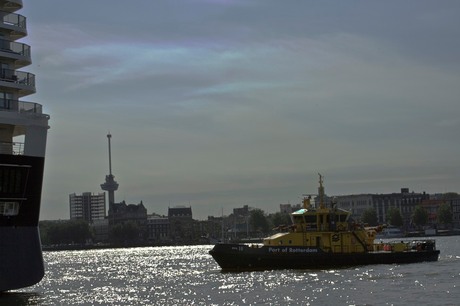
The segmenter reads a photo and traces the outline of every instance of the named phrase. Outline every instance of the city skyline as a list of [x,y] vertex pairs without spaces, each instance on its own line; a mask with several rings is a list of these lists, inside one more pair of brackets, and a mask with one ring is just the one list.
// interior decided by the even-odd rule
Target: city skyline
[[101,191],[100,186],[108,172],[107,133],[112,134],[112,168],[119,187],[115,195],[115,202],[144,203],[148,211],[162,214],[175,205],[192,205],[194,218],[198,219],[230,213],[232,208],[247,205],[267,211],[277,211],[281,203],[297,204],[304,193],[317,193],[317,172],[324,174],[327,195],[399,192],[401,188],[430,193],[458,192],[460,184],[458,131],[460,124],[460,86],[460,43],[456,38],[460,32],[459,3],[450,0],[441,4],[430,1],[356,1],[353,5],[339,1],[303,2],[207,0],[179,1],[139,1],[127,10],[125,3],[118,0],[66,2],[55,0],[27,1],[20,13],[27,17],[29,35],[24,42],[32,46],[33,62],[29,70],[37,76],[37,93],[27,99],[42,104],[51,117],[42,198],[41,220],[68,218],[68,194]]

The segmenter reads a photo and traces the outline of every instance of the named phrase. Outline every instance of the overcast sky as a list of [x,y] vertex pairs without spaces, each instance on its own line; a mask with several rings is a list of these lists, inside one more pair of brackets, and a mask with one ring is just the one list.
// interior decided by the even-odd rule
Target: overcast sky
[[298,203],[302,194],[317,192],[317,172],[324,174],[327,195],[399,192],[402,186],[416,192],[460,192],[460,32],[460,1],[382,1],[178,0],[96,1],[24,0],[24,9],[18,12],[27,17],[29,36],[24,41],[32,46],[33,64],[26,69],[36,74],[38,93],[24,100],[41,103],[51,116],[47,152],[41,219],[69,219],[69,193],[99,192],[108,170],[107,132],[112,133],[112,169],[119,186],[114,200],[135,203],[143,202],[149,213],[167,214],[167,206],[191,205],[195,220],[230,213],[233,208],[247,205],[271,212],[279,211],[279,203]]

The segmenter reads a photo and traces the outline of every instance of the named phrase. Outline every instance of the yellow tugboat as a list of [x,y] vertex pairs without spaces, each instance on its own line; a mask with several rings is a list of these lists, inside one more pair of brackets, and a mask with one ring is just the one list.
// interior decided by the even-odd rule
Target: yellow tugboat
[[365,227],[361,224],[354,223],[350,218],[351,213],[345,210],[334,207],[326,207],[324,203],[324,195],[323,178],[319,174],[319,207],[312,207],[309,196],[303,199],[303,208],[291,214],[292,225],[280,229],[280,232],[264,239],[262,244],[248,244],[226,243],[217,244],[209,252],[223,270],[256,270],[279,269],[317,269],[376,264],[391,264],[412,263],[428,261],[437,261],[440,253],[436,248],[434,240],[400,241],[385,243],[374,243],[377,234],[383,227]]

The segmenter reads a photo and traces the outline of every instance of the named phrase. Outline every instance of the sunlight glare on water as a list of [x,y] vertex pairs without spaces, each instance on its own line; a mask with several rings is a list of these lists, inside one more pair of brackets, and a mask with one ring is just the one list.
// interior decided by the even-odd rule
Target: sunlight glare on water
[[200,246],[155,247],[76,251],[45,252],[46,272],[44,279],[37,285],[0,296],[0,304],[13,305],[257,305],[457,305],[460,298],[460,291],[458,287],[460,280],[460,248],[459,237],[439,237],[437,247],[442,251],[439,262],[399,265],[378,265],[332,270],[288,270],[230,273],[222,273],[208,252],[213,247],[208,245]]

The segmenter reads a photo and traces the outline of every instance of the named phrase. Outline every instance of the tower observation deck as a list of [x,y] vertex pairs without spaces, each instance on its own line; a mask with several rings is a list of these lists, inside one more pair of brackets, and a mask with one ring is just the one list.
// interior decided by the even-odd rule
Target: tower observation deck
[[114,194],[114,193],[118,188],[119,184],[114,180],[114,175],[112,174],[111,157],[111,135],[110,133],[107,135],[108,141],[109,164],[109,173],[105,178],[105,183],[101,184],[101,189],[108,192],[108,196],[109,206],[115,203]]

